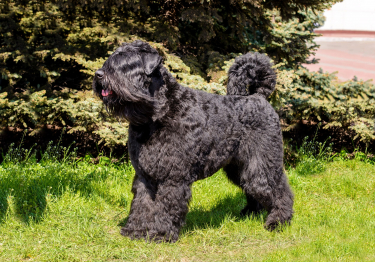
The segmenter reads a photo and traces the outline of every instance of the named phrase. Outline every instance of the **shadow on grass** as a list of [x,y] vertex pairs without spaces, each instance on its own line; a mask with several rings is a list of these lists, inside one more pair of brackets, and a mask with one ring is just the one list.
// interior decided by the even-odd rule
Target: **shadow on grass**
[[[246,204],[246,198],[243,193],[238,193],[233,196],[227,196],[219,200],[219,201],[214,207],[209,210],[204,210],[199,207],[195,207],[191,209],[188,213],[186,217],[186,223],[182,230],[181,234],[185,234],[191,231],[199,229],[213,228],[217,228],[221,227],[224,222],[229,218],[234,221],[240,221],[248,218],[245,216],[241,216],[240,212]],[[265,211],[260,214],[254,216],[254,220],[265,221],[267,214]],[[126,223],[129,217],[127,217],[119,221],[118,226],[123,227]]]
[[1,190],[0,193],[0,223],[2,223],[4,221],[6,214],[7,211],[9,206],[8,203],[7,198],[8,192],[5,190]]
[[[3,174],[0,179],[0,223],[3,222],[10,207],[11,201],[15,213],[21,220],[28,224],[32,220],[39,223],[43,218],[48,205],[47,199],[49,195],[58,198],[67,191],[75,193],[79,192],[82,197],[89,197],[93,195],[98,195],[107,202],[113,204],[126,205],[123,198],[124,197],[111,195],[108,191],[106,182],[114,177],[104,168],[87,171],[83,168],[66,167],[56,163],[42,167],[38,167],[34,169],[27,167],[17,166],[7,169],[7,173]],[[127,175],[116,177],[128,181]]]
[[[220,200],[214,207],[209,210],[205,210],[199,207],[193,208],[187,215],[186,220],[186,224],[183,229],[184,233],[198,229],[213,228],[217,228],[221,227],[225,220],[230,219],[234,221],[238,221],[243,220],[248,217],[240,215],[240,211],[245,207],[246,203],[246,198],[243,193],[238,193],[233,196],[226,196]],[[259,215],[256,215],[254,218],[258,220],[264,220],[266,216],[265,211]]]
[[8,180],[7,178],[2,178],[0,182],[0,223],[3,223],[6,218],[7,213],[10,207],[9,202],[11,201],[14,207],[15,212],[24,222],[28,223],[30,219],[34,219],[35,221],[39,221],[43,214],[46,208],[47,204],[46,198],[47,192],[44,188],[39,186],[39,181],[31,180],[33,181],[28,181],[28,185],[23,185],[21,180],[13,177]]

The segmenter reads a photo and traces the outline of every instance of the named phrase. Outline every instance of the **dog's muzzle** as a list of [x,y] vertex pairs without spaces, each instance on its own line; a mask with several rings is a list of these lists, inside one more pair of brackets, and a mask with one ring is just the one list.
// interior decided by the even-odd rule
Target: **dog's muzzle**
[[[100,69],[95,72],[95,76],[98,80],[102,80],[105,74],[105,72],[101,69]],[[112,90],[104,89],[101,90],[101,95],[104,97],[106,97],[113,94]]]

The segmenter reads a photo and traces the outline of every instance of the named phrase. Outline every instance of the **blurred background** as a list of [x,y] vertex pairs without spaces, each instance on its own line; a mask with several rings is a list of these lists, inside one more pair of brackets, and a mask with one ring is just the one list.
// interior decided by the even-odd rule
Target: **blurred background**
[[316,53],[315,58],[321,61],[317,64],[305,66],[312,71],[317,71],[321,68],[326,71],[333,72],[337,71],[338,80],[345,81],[356,77],[364,80],[375,79],[375,1],[371,0],[345,0],[336,4],[329,9],[324,11],[325,20],[324,25],[316,29],[315,32],[323,35],[314,40],[321,46]]

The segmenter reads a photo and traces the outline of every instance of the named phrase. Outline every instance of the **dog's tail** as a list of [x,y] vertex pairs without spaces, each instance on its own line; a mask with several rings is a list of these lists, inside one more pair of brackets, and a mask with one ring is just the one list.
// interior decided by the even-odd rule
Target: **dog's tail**
[[256,93],[268,98],[275,88],[276,80],[277,77],[275,71],[271,68],[272,64],[270,58],[264,54],[256,53],[247,53],[247,54],[240,56],[236,58],[234,64],[230,68],[228,74],[227,95],[239,95],[246,96],[251,95]]

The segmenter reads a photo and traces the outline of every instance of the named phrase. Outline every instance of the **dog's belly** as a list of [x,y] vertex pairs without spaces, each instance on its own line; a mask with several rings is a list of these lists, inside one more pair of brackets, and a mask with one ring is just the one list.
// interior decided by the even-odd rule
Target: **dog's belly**
[[164,181],[169,178],[173,178],[173,180],[180,179],[191,183],[199,179],[205,178],[213,174],[228,163],[235,154],[240,142],[239,138],[229,137],[226,138],[215,136],[210,132],[203,132],[198,136],[189,132],[180,135],[176,132],[169,131],[164,133],[162,132],[152,137],[145,144],[135,143],[129,143],[129,152],[135,154],[131,156],[134,167],[148,177],[156,181]]
[[212,141],[211,145],[204,150],[199,150],[197,153],[197,158],[195,162],[192,167],[192,173],[195,173],[197,175],[197,179],[203,179],[214,174],[221,168],[228,164],[233,157],[237,155],[237,150],[239,146],[240,142],[238,139],[230,138],[224,139],[216,139]]

